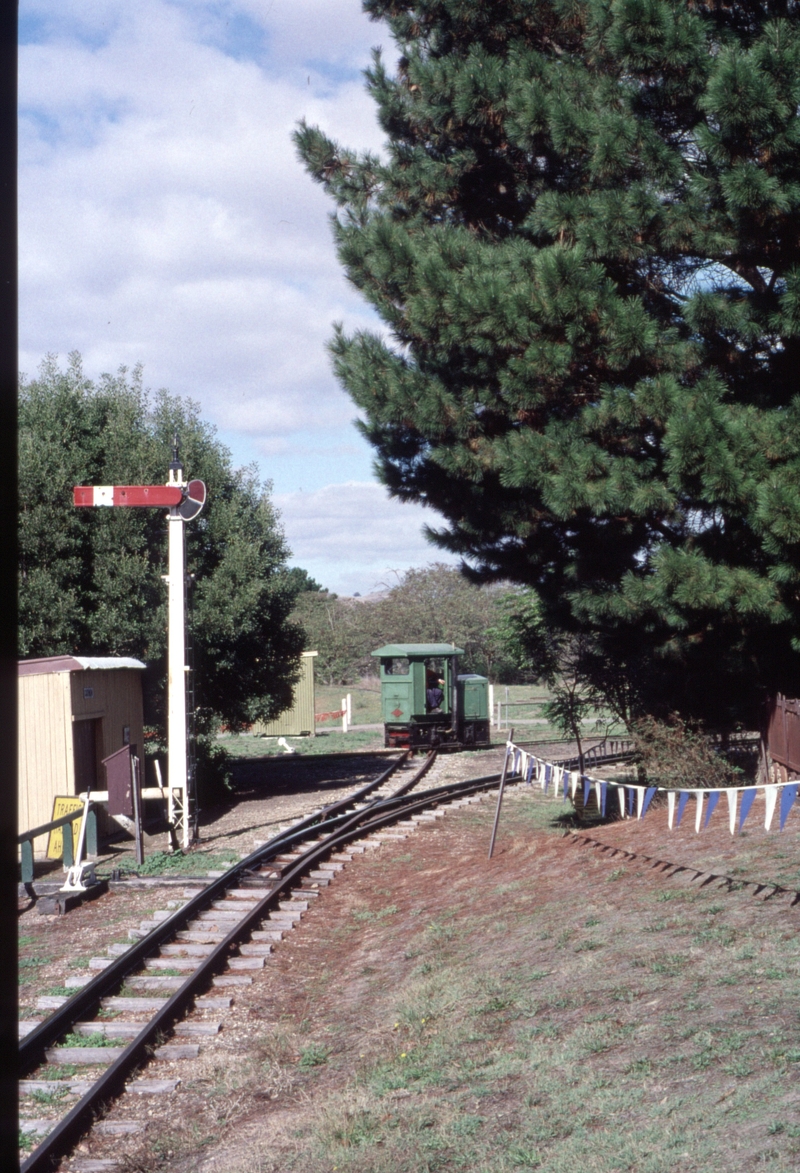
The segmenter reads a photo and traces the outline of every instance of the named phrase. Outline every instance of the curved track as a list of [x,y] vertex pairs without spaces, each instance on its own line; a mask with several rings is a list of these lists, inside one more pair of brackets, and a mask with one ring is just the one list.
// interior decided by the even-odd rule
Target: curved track
[[[252,980],[238,970],[262,968],[273,944],[288,930],[317,892],[295,887],[302,878],[352,841],[438,804],[473,795],[497,785],[502,775],[497,773],[409,795],[436,759],[433,751],[411,777],[390,792],[390,778],[409,756],[403,753],[379,777],[347,797],[299,821],[215,879],[113,961],[19,1042],[20,1074],[35,1070],[67,1032],[85,1035],[101,1033],[127,1041],[124,1046],[97,1048],[96,1062],[111,1062],[78,1101],[41,1141],[21,1166],[22,1173],[42,1173],[53,1168],[89,1129],[101,1108],[122,1093],[131,1074],[155,1054],[167,1058],[171,1050],[181,1050],[179,1057],[192,1057],[193,1045],[158,1047],[159,1041],[170,1034],[195,1003],[219,1010],[222,1000],[201,996],[208,986],[231,987]],[[104,1010],[121,1010],[127,1001],[133,1009],[145,1010],[144,1001],[158,1006],[149,1022],[112,1022],[95,1017]],[[144,981],[161,986],[162,993],[146,1000],[116,997],[123,984],[134,985],[142,968],[150,977]],[[158,978],[158,967],[187,969],[186,976]],[[164,988],[175,988],[171,995],[164,994]]]

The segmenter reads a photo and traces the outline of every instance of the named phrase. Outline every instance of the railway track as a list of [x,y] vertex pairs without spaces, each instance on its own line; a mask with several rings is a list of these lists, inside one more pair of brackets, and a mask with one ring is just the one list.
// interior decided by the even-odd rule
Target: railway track
[[[91,1128],[97,1115],[123,1092],[151,1094],[174,1089],[179,1080],[162,1081],[131,1077],[151,1059],[190,1060],[198,1055],[201,1038],[218,1033],[222,1023],[212,1016],[192,1023],[182,1021],[192,1008],[216,1015],[230,1007],[233,989],[252,983],[254,972],[262,969],[275,944],[283,938],[351,856],[345,850],[356,841],[404,820],[424,817],[429,808],[474,796],[497,785],[500,773],[412,793],[437,757],[433,751],[410,777],[395,786],[394,774],[407,763],[408,752],[401,755],[377,778],[350,795],[296,822],[199,890],[185,892],[186,904],[143,929],[143,935],[116,957],[92,959],[95,972],[70,998],[39,999],[41,1008],[54,1010],[19,1041],[20,1094],[45,1100],[65,1093],[78,1099],[60,1119],[26,1122],[30,1131],[43,1137],[21,1166],[22,1173],[39,1173],[53,1169]],[[66,1062],[88,1068],[86,1078],[52,1079],[52,1067]],[[83,1162],[85,1169],[113,1168],[113,1163]]]

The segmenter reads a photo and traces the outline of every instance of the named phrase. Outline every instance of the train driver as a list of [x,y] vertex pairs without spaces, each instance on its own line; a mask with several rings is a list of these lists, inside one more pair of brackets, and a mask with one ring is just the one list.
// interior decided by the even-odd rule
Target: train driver
[[443,691],[444,680],[440,679],[432,669],[426,669],[426,711],[429,713],[437,713],[441,712],[441,707],[444,697],[444,689]]

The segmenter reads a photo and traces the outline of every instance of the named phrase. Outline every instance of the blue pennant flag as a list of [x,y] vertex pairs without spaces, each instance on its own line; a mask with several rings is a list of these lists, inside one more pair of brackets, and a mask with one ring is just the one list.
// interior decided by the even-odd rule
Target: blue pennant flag
[[591,780],[586,776],[582,776],[583,788],[583,805],[585,809],[587,807],[591,786]]
[[549,762],[545,766],[545,792],[546,792],[552,777],[552,772],[553,768]]
[[565,768],[562,772],[563,776],[563,793],[562,802],[566,801],[567,796],[569,787],[569,772]]
[[628,815],[632,817],[636,792],[635,788],[627,788],[628,810]]
[[648,787],[644,796],[640,818],[644,818],[650,803],[657,790],[657,787]]
[[608,786],[606,782],[601,782],[600,787],[600,809],[601,817],[605,818],[606,812],[606,803]]
[[740,810],[739,831],[741,832],[743,826],[755,799],[757,791],[756,787],[748,788],[743,791]]
[[704,829],[708,826],[711,816],[719,800],[720,795],[720,791],[712,791],[708,797],[708,801],[704,824],[703,823]]
[[781,795],[779,829],[782,830],[795,799],[798,791],[798,783],[793,783],[783,787]]
[[680,825],[681,819],[690,796],[688,791],[681,792],[679,797],[676,817],[675,822],[676,827]]

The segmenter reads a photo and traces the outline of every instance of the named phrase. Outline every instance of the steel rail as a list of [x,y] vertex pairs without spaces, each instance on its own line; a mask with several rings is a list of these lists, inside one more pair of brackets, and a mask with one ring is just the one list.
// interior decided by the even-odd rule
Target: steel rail
[[[375,800],[362,810],[347,815],[346,807],[382,785],[408,755],[407,751],[374,782],[296,825],[231,868],[138,943],[141,948],[134,947],[125,954],[126,960],[132,952],[145,956],[168,935],[173,935],[177,924],[186,922],[215,895],[231,886],[243,869],[264,857],[277,855],[294,839],[303,837],[308,830],[332,823],[342,824],[349,829],[349,838],[341,839],[342,825],[302,856],[300,870],[294,867],[273,884],[263,898],[245,914],[208,956],[202,959],[183,984],[164,1004],[39,1145],[21,1167],[21,1173],[38,1173],[52,1168],[83,1134],[100,1106],[120,1094],[131,1071],[149,1057],[154,1042],[160,1034],[166,1033],[183,1014],[202,986],[224,965],[232,948],[239,944],[279,901],[294,876],[307,869],[317,858],[330,852],[340,842],[349,841],[359,834],[359,826],[381,799]],[[35,1047],[28,1049],[25,1066],[20,1062],[23,1072],[48,1044],[42,1040],[54,1041],[87,1010],[87,1005],[93,1009],[104,994],[97,994],[98,983],[94,978],[79,994],[94,986],[90,999],[73,997],[35,1031],[39,1037]],[[433,751],[411,778],[404,782],[393,797],[401,797],[425,775],[437,756]],[[113,989],[132,970],[130,965],[108,985]],[[321,815],[331,810],[342,812],[319,823]],[[169,934],[160,931],[168,924],[173,931]],[[20,1054],[27,1050],[20,1044]],[[394,812],[388,818],[398,818]]]
[[272,839],[208,884],[170,917],[161,923],[68,999],[66,1003],[19,1041],[18,1064],[20,1072],[24,1072],[39,1062],[44,1050],[58,1039],[71,1024],[81,1018],[90,1016],[102,998],[111,995],[132,972],[140,968],[147,957],[170,939],[183,922],[190,919],[234,883],[238,875],[270,860],[320,822],[323,816],[332,821],[350,806],[384,784],[408,756],[408,751],[398,757],[379,777],[345,798],[304,819]]
[[[139,942],[139,946],[150,945],[149,950],[140,950],[143,957],[175,932],[179,922],[187,920],[252,864],[278,854],[294,839],[304,837],[304,832],[315,827],[320,830],[334,822],[339,824],[319,842],[314,844],[286,869],[259,902],[249,909],[211,953],[205,957],[137,1035],[23,1163],[19,1173],[46,1173],[79,1140],[100,1107],[120,1094],[131,1072],[150,1056],[157,1037],[168,1032],[200,991],[225,963],[230,952],[258,925],[307,870],[337,849],[446,798],[469,796],[497,785],[502,775],[497,773],[442,786],[410,796],[406,793],[428,772],[436,753],[429,755],[418,772],[391,796],[374,800],[368,807],[348,815],[345,808],[356,800],[355,794],[343,799],[278,836],[225,873]],[[69,1026],[84,1012],[86,1004],[93,1007],[105,993],[97,994],[98,979],[93,979],[79,994],[96,987],[86,1003],[74,997],[57,1012],[61,1022],[55,1040],[65,1031],[63,1011],[71,1007]],[[380,779],[355,793],[367,793],[381,785],[407,755],[403,755]],[[338,812],[333,818],[319,819],[332,810]],[[40,1043],[31,1053],[38,1054],[45,1044]]]

